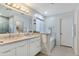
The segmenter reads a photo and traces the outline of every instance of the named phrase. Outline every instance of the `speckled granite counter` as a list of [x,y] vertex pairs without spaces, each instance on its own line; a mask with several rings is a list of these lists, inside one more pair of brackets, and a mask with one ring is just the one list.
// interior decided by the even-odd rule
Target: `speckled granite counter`
[[32,33],[34,34],[22,35],[24,34],[18,35],[17,35],[9,37],[0,38],[0,45],[2,45],[15,42],[25,40],[31,39],[37,37],[41,36],[40,35],[40,33]]

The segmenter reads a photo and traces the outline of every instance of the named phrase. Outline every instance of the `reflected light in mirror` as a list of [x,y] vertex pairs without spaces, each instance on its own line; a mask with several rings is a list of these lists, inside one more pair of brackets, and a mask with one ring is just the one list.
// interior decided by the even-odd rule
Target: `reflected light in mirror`
[[20,9],[20,6],[18,5],[15,7],[18,9]]
[[25,11],[26,11],[25,7],[21,6],[20,10]]
[[16,7],[17,5],[16,4],[12,4],[12,7]]

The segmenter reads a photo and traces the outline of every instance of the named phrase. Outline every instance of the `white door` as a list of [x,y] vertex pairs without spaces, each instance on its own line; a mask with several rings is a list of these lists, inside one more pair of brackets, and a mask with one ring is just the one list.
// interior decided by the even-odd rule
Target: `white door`
[[41,23],[39,19],[36,19],[36,31],[39,32],[40,32],[40,23]]
[[39,32],[44,33],[44,21],[41,21],[40,25],[40,29],[41,31]]
[[73,47],[73,17],[72,17],[66,16],[68,17],[63,17],[61,20],[61,42],[60,40],[61,44],[61,45]]

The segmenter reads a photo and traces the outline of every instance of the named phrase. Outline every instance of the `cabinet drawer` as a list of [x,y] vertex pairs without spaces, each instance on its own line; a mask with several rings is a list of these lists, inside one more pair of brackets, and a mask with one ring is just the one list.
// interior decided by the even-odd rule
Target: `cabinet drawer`
[[29,47],[31,51],[32,50],[33,50],[42,46],[39,45],[35,46],[36,45],[32,45]]
[[0,52],[3,52],[8,51],[16,47],[15,46],[14,44],[7,44],[5,45],[0,47]]
[[18,41],[20,42],[16,42],[9,44],[5,44],[7,45],[0,46],[0,52],[3,52],[8,50],[13,49],[19,46],[21,46],[27,43],[24,41]]
[[7,50],[1,53],[1,56],[15,56],[15,49],[10,49],[12,50]]
[[36,41],[32,43],[30,43],[30,48],[33,48],[31,47],[36,48],[40,46],[41,46],[41,41],[39,40],[37,41]]

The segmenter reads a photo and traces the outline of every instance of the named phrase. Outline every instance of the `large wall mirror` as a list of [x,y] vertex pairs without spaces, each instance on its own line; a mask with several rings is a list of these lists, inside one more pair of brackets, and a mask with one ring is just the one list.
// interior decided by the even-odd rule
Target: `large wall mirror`
[[21,33],[27,33],[32,32],[32,16],[30,15],[26,15],[24,14],[11,9],[3,6],[0,6],[0,34],[11,33],[18,33],[16,32]]

